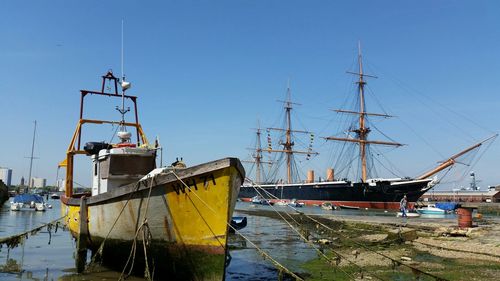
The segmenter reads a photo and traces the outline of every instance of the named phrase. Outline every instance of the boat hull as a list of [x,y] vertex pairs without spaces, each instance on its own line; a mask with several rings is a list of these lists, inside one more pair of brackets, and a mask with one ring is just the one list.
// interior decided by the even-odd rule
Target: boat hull
[[[168,276],[169,280],[222,280],[224,276],[227,252],[226,247],[228,228],[235,205],[239,188],[244,178],[244,171],[238,159],[228,158],[192,167],[159,174],[153,178],[146,179],[139,184],[134,184],[119,188],[109,192],[83,199],[62,197],[63,211],[66,216],[65,221],[74,237],[79,237],[81,204],[84,199],[88,218],[88,248],[95,252],[105,240],[102,258],[103,264],[122,270],[129,256],[137,232],[137,250],[135,258],[135,268],[139,273],[143,273],[145,263],[142,230],[147,229],[150,233],[147,250],[149,269],[155,268],[155,276]],[[177,178],[181,178],[190,188],[184,186]],[[145,221],[145,215],[147,224],[140,230]]]
[[293,184],[243,186],[240,190],[239,197],[246,201],[257,194],[256,189],[267,198],[295,199],[308,205],[320,205],[326,201],[338,206],[345,206],[363,208],[388,209],[399,209],[399,202],[406,193],[410,207],[416,202],[419,197],[432,187],[430,178],[429,180],[412,180],[397,183],[385,181],[379,182],[375,185],[370,185],[366,183],[332,182]]

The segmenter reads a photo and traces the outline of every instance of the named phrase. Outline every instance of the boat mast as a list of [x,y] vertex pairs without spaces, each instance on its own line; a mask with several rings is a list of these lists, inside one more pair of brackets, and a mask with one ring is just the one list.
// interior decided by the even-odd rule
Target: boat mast
[[369,141],[368,136],[371,130],[366,125],[366,116],[393,117],[389,115],[373,113],[367,113],[366,110],[364,87],[367,84],[363,77],[378,78],[375,76],[364,74],[363,69],[361,46],[358,42],[358,72],[351,72],[347,71],[347,73],[357,75],[359,78],[356,83],[358,86],[359,112],[343,110],[334,110],[339,113],[359,114],[358,122],[359,124],[359,128],[350,131],[356,133],[356,138],[348,138],[326,137],[323,139],[350,142],[354,142],[359,144],[359,153],[361,161],[362,182],[366,182],[368,176],[367,167],[367,149],[369,144],[373,144],[395,146],[403,146],[399,143],[382,141]]
[[293,155],[292,149],[294,145],[294,142],[292,142],[291,137],[291,112],[292,106],[291,99],[290,86],[288,81],[287,92],[287,100],[285,104],[286,116],[287,121],[286,138],[286,142],[282,144],[286,152],[287,162],[287,182],[290,183],[292,182],[292,178],[291,163]]
[[291,119],[291,115],[292,105],[299,105],[301,104],[291,102],[291,95],[290,84],[288,81],[287,90],[287,97],[286,101],[278,101],[284,103],[285,114],[286,124],[286,129],[278,128],[267,128],[268,130],[283,131],[285,132],[285,142],[280,141],[279,144],[283,146],[283,149],[279,150],[275,150],[270,148],[264,151],[271,152],[286,153],[287,175],[287,183],[289,184],[293,182],[292,175],[292,170],[293,154],[295,153],[311,155],[317,155],[317,152],[307,151],[301,151],[293,150],[294,142],[292,139],[292,133],[299,133],[312,134],[308,131],[292,130]]
[[261,131],[260,124],[257,125],[259,126],[255,129],[256,131],[256,144],[255,148],[251,148],[255,153],[251,155],[254,160],[251,161],[245,160],[241,162],[251,163],[255,163],[256,167],[256,172],[255,183],[259,184],[259,183],[263,182],[261,180],[261,170],[263,171],[261,164],[265,163],[269,164],[273,163],[269,161],[263,161],[262,158],[261,135]]
[[363,72],[362,61],[361,48],[358,42],[358,53],[359,75],[358,88],[360,103],[359,126],[358,134],[360,141],[361,139],[360,146],[360,152],[362,172],[362,178],[363,182],[367,179],[366,159],[366,144],[365,142],[369,133],[369,128],[365,128],[365,107],[364,90],[364,86],[366,83],[363,79]]
[[34,155],[34,146],[35,142],[36,128],[37,122],[35,119],[34,124],[34,129],[33,133],[32,144],[30,160],[29,177],[28,176],[29,181],[28,185],[24,192],[28,194],[29,190],[32,186],[32,179],[31,177],[32,173],[32,169],[33,159],[36,158],[32,155]]

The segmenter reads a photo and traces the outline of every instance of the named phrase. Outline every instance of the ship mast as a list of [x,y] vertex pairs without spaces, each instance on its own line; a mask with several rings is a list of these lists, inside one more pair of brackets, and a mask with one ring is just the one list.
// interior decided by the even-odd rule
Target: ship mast
[[350,131],[356,134],[356,138],[325,137],[326,140],[331,140],[349,142],[354,142],[359,144],[359,152],[361,163],[362,181],[365,182],[368,176],[367,167],[367,151],[368,145],[372,144],[394,146],[403,146],[399,143],[382,141],[372,141],[368,140],[368,136],[371,130],[366,125],[366,116],[376,116],[389,118],[393,116],[384,114],[370,113],[366,112],[365,96],[364,87],[367,84],[363,77],[378,78],[375,76],[364,74],[363,67],[361,49],[360,43],[358,43],[358,65],[359,69],[357,73],[347,71],[347,73],[357,75],[359,78],[356,83],[358,87],[359,108],[359,112],[343,110],[334,110],[339,113],[346,113],[359,115],[358,122],[359,123],[358,128]]
[[280,141],[279,143],[284,149],[275,149],[269,148],[264,151],[268,151],[266,152],[285,153],[286,155],[287,179],[287,183],[289,184],[293,182],[292,177],[292,169],[293,155],[294,153],[312,155],[317,155],[317,152],[307,151],[302,151],[294,150],[293,147],[295,144],[292,138],[292,133],[297,133],[312,134],[308,131],[292,130],[291,115],[292,105],[299,105],[301,104],[291,102],[291,92],[289,82],[287,88],[287,99],[284,101],[278,101],[284,103],[286,125],[286,129],[280,128],[267,128],[268,130],[281,131],[285,131],[285,141]]
[[261,163],[262,164],[272,164],[272,162],[270,161],[263,161],[262,158],[261,135],[261,129],[259,124],[258,127],[254,130],[256,130],[256,144],[255,148],[251,148],[255,153],[252,154],[252,158],[255,160],[244,160],[241,162],[250,163],[255,163],[256,167],[256,173],[255,182],[258,184],[262,183],[261,178],[261,170],[263,171]]

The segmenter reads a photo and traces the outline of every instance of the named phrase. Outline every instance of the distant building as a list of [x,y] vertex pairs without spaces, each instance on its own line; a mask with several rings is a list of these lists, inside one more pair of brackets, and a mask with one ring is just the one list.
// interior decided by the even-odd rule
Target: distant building
[[34,177],[32,178],[31,187],[36,188],[42,188],[46,186],[46,179],[44,178],[38,178]]
[[65,189],[65,180],[63,179],[58,179],[56,183],[56,185],[59,191],[64,191]]
[[487,190],[462,190],[440,191],[428,191],[421,197],[423,201],[434,201],[457,202],[494,202],[500,202],[500,186],[496,186]]
[[6,168],[1,168],[0,166],[0,178],[7,186],[11,186],[12,173],[12,169]]
[[25,185],[25,181],[24,177],[21,177],[20,184],[20,186],[24,186]]

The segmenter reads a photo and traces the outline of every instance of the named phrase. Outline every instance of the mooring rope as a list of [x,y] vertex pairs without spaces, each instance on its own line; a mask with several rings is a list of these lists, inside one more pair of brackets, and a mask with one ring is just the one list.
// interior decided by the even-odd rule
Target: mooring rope
[[49,234],[49,240],[48,244],[52,243],[51,242],[51,236],[52,228],[55,228],[54,232],[57,232],[60,222],[58,222],[67,216],[62,216],[50,222],[46,223],[27,231],[14,235],[3,238],[0,238],[0,251],[3,244],[6,244],[9,249],[12,249],[16,247],[26,239],[30,236],[34,236],[35,235],[44,228],[46,227]]
[[[262,255],[271,261],[276,267],[285,272],[296,279],[297,280],[305,280],[284,266],[274,259],[267,253],[263,250],[261,249],[254,243],[235,228],[228,221],[224,222],[239,235],[243,238],[259,251]],[[218,214],[213,208],[202,199],[194,192],[191,194],[194,194],[208,209],[216,214]],[[192,191],[190,187],[174,172],[172,172],[177,179],[191,192]]]
[[[149,268],[149,264],[147,258],[148,258],[146,245],[150,245],[151,238],[152,239],[147,218],[148,218],[149,203],[151,195],[153,184],[155,177],[152,177],[150,182],[147,200],[146,203],[146,208],[143,221],[136,231],[130,253],[126,263],[118,280],[123,280],[127,278],[132,272],[134,266],[135,260],[135,256],[137,251],[136,246],[137,248],[137,239],[140,232],[142,231],[142,237],[143,247],[145,262],[145,278],[148,280],[153,280],[152,274]],[[129,271],[125,276],[125,272],[128,266],[130,261],[132,261],[130,266]],[[152,261],[154,266],[154,259],[153,261]]]
[[[335,264],[343,273],[351,278],[355,279],[355,276],[347,272],[341,267],[337,266],[340,264],[340,259],[343,259],[357,268],[361,271],[367,271],[357,264],[352,261],[348,259],[337,251],[330,249],[336,256],[335,261],[327,256],[319,249],[308,239],[305,237],[293,226],[282,216],[281,212],[277,211],[272,205],[269,206],[287,223],[289,227],[297,233],[302,240],[311,246],[321,256],[331,265]],[[262,190],[271,196],[276,197],[270,193],[257,184],[253,184],[253,183],[250,179],[246,179],[251,182],[254,189],[260,196],[264,198],[260,192],[256,189],[258,188]],[[372,273],[371,273],[374,277],[380,280],[384,280],[384,279]],[[290,206],[294,210],[298,212],[299,214],[304,215],[303,213]],[[300,225],[297,221],[292,218],[296,223]],[[286,214],[291,217],[287,212]]]
[[141,181],[140,181],[136,183],[136,186],[134,191],[130,193],[127,199],[121,209],[118,215],[112,225],[110,229],[104,239],[101,243],[98,249],[94,255],[92,257],[90,262],[87,267],[87,270],[90,271],[92,266],[94,265],[96,260],[98,256],[102,256],[103,250],[105,243],[115,226],[129,202],[132,198],[133,195],[139,190],[141,183]]
[[[236,229],[227,221],[225,223],[248,242],[258,250],[261,254],[272,262],[276,267],[285,272],[297,280],[304,280],[302,278],[291,271],[277,261],[273,259],[270,255],[261,249],[254,243],[249,239],[242,234]],[[138,182],[136,189],[130,194],[120,212],[111,227],[108,233],[96,253],[92,258],[88,266],[89,269],[94,263],[98,255],[102,255],[103,248],[105,243],[112,231],[118,220],[122,214],[126,206],[134,194],[138,191],[140,186],[140,182]],[[191,187],[186,184],[174,171],[170,171],[169,173],[173,174],[177,179],[180,182],[193,194],[211,211],[216,214],[218,214],[213,208],[202,199],[194,192],[192,192]],[[136,248],[135,244],[133,246],[132,257],[135,258]],[[225,247],[217,236],[214,235],[218,241],[223,247],[225,250]],[[123,280],[125,276],[121,275],[119,280]],[[194,205],[194,203],[192,200],[188,194],[188,197]],[[145,253],[145,257],[147,258],[147,254],[144,248]],[[129,271],[128,275],[131,273],[132,267]],[[140,233],[136,232],[136,236]],[[150,187],[150,193],[151,191],[151,185]],[[126,267],[122,273],[123,274]],[[136,237],[133,239],[136,240]],[[152,278],[151,276],[148,277]]]
[[[351,239],[351,241],[355,243],[357,245],[369,251],[391,260],[394,264],[403,266],[409,268],[413,271],[426,275],[435,279],[439,281],[447,281],[447,279],[440,277],[428,272],[422,270],[416,267],[403,263],[400,261],[392,258],[384,254],[374,250],[367,246],[355,240]],[[302,214],[306,217],[310,219],[319,225],[320,225],[331,231],[335,231],[333,229],[315,219],[308,215],[303,213],[300,214]],[[337,233],[345,239],[350,239],[350,238],[340,232]],[[263,189],[265,191],[260,185],[253,183],[253,185],[258,186],[256,187]]]

